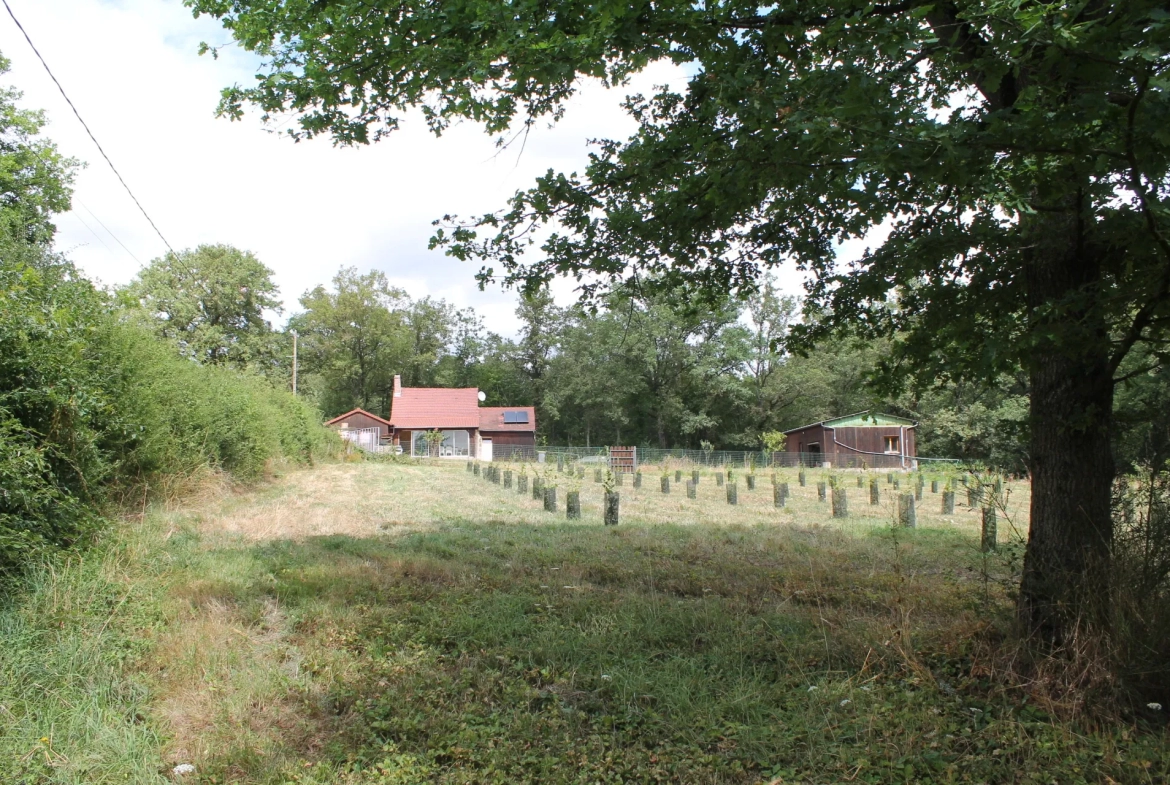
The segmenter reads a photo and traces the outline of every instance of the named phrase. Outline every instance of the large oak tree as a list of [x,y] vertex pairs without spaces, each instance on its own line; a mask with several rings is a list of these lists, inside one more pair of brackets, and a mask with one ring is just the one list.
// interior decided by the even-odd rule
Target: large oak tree
[[[294,136],[328,134],[342,143],[365,143],[394,130],[404,110],[419,106],[435,131],[468,117],[496,133],[559,111],[584,76],[618,82],[656,60],[671,59],[692,73],[686,90],[628,100],[640,130],[629,140],[603,142],[582,176],[551,172],[500,212],[439,237],[458,256],[484,260],[481,276],[535,284],[557,274],[590,273],[603,286],[644,275],[697,291],[751,289],[764,267],[792,261],[812,273],[811,304],[825,315],[810,332],[844,328],[880,336],[901,332],[885,367],[890,379],[994,379],[1007,368],[1023,367],[1030,378],[1033,506],[1019,612],[1027,629],[1057,643],[1083,618],[1107,625],[1108,567],[1112,538],[1110,425],[1113,396],[1125,360],[1138,346],[1154,364],[1164,360],[1170,309],[1170,243],[1167,238],[1167,154],[1170,141],[1166,9],[1161,1],[853,0],[604,0],[597,2],[530,0],[186,0],[195,10],[219,17],[241,45],[265,58],[255,85],[226,90],[222,109],[234,117],[252,103],[273,119],[291,116]],[[870,236],[872,246],[855,259],[838,258],[840,241]],[[530,228],[545,223],[553,232],[535,249]]]

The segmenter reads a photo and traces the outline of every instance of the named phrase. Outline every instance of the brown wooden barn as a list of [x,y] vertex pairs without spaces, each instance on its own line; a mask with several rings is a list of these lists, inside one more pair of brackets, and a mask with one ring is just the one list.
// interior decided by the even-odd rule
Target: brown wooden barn
[[913,468],[917,465],[916,454],[916,421],[885,414],[872,414],[867,411],[831,419],[785,431],[787,452],[803,464],[813,466],[827,465],[843,468]]

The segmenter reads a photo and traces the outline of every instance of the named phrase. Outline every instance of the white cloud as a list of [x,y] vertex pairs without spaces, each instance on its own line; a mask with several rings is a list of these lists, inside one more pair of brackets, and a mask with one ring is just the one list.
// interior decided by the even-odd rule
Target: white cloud
[[[220,241],[251,250],[273,269],[289,310],[304,291],[330,279],[341,265],[381,270],[413,296],[436,295],[479,310],[490,328],[508,335],[515,330],[514,294],[476,290],[475,268],[426,249],[432,221],[445,214],[475,215],[501,208],[508,197],[547,170],[580,171],[586,163],[588,138],[624,138],[634,127],[619,105],[623,95],[667,81],[682,82],[683,73],[668,65],[654,66],[629,90],[609,90],[591,84],[574,100],[564,120],[551,130],[544,123],[533,130],[522,155],[514,147],[501,153],[479,127],[465,123],[435,139],[417,119],[378,145],[355,149],[334,148],[326,139],[297,144],[263,129],[255,117],[235,124],[213,116],[221,87],[252,81],[256,60],[234,47],[226,47],[218,60],[196,54],[200,40],[220,45],[230,38],[212,19],[194,20],[178,0],[8,0],[101,144],[175,249]],[[6,80],[25,92],[24,106],[44,108],[50,120],[47,133],[65,153],[89,163],[77,176],[74,211],[60,218],[58,244],[89,274],[110,285],[130,281],[140,265],[166,250],[95,149],[9,18],[0,17],[0,49],[13,63]],[[799,288],[799,278],[785,279],[788,289]],[[104,223],[137,261],[100,224]]]

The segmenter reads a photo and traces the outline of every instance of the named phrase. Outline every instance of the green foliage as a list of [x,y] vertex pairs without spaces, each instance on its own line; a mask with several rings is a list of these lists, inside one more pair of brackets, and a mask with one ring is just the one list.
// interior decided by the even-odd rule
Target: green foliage
[[321,429],[319,416],[312,408],[259,377],[183,360],[145,329],[119,320],[100,294],[66,262],[47,256],[30,265],[5,254],[0,262],[0,489],[0,575],[10,573],[37,555],[82,542],[100,522],[99,512],[105,504],[123,497],[128,491],[209,466],[248,480],[259,476],[268,461],[282,457],[303,462],[329,449],[330,436]]
[[[631,97],[625,105],[640,127],[627,142],[603,141],[583,176],[549,172],[505,210],[435,237],[458,257],[483,261],[482,279],[524,282],[529,291],[556,274],[596,275],[586,293],[634,278],[693,288],[703,293],[754,289],[760,269],[795,257],[814,274],[813,300],[832,316],[820,328],[845,326],[875,335],[906,329],[884,370],[988,379],[1057,346],[1057,335],[1086,342],[1077,351],[1100,350],[1102,322],[1117,328],[1119,358],[1166,316],[1164,192],[1170,157],[1164,129],[1169,110],[1164,70],[1170,27],[1157,0],[1100,6],[1028,5],[980,0],[887,7],[848,2],[642,6],[588,5],[550,16],[539,4],[500,9],[482,0],[464,0],[438,8],[414,1],[394,17],[337,12],[345,3],[308,4],[275,0],[186,0],[188,6],[221,19],[242,46],[264,58],[254,86],[225,89],[221,112],[239,118],[247,102],[274,116],[289,112],[294,136],[330,135],[341,144],[366,143],[394,130],[407,107],[420,107],[436,133],[458,118],[470,118],[494,132],[559,111],[583,75],[619,81],[659,59],[688,65],[688,89]],[[1048,252],[1061,254],[1072,228],[1098,265],[1088,303],[1070,291],[1030,292],[1022,270]],[[889,220],[889,231],[847,267],[837,260],[841,240],[862,237]],[[533,262],[525,262],[534,224],[557,226]],[[1032,327],[1021,329],[1021,315],[1050,296]],[[1088,307],[1092,325],[1059,314]],[[885,308],[885,296],[896,295],[899,308]]]
[[117,373],[109,382],[117,401],[121,419],[132,426],[119,446],[123,475],[141,481],[149,481],[149,477],[192,473],[205,466],[226,471],[244,480],[259,477],[268,462],[282,457],[305,463],[332,450],[333,436],[321,427],[319,413],[310,405],[256,375],[244,374],[225,368],[203,366],[171,356],[165,346],[131,325],[117,325],[110,330],[107,351],[117,362]]
[[786,444],[787,438],[784,433],[777,431],[770,431],[762,434],[760,438],[765,450],[768,454],[784,451]]
[[120,294],[122,301],[142,309],[151,327],[162,337],[176,346],[181,355],[201,363],[269,371],[276,365],[278,340],[265,316],[265,311],[280,311],[279,291],[271,278],[272,272],[251,253],[224,245],[201,245],[195,249],[172,253],[152,261]]
[[[0,206],[0,579],[7,579],[54,551],[86,543],[103,522],[102,513],[113,503],[208,466],[242,479],[257,478],[268,461],[282,457],[303,461],[328,449],[331,442],[314,410],[258,377],[184,359],[130,315],[120,311],[66,260],[50,251],[52,213],[68,207],[70,163],[57,156],[50,143],[37,139],[41,117],[15,108],[16,92],[0,92],[0,180],[6,195]],[[257,292],[244,296],[253,318],[272,303],[264,286],[268,271],[230,249],[206,247],[181,256],[209,280],[227,276],[232,283],[195,294],[162,286],[176,259],[161,260],[144,272],[136,288],[152,310],[170,315],[169,324],[186,320],[189,337],[225,339],[229,323],[240,329],[263,331],[254,321],[233,321],[215,297],[246,283],[235,274],[257,275]],[[199,350],[201,360],[235,362],[237,345],[247,341],[242,332],[227,342],[224,356]],[[203,311],[190,310],[197,298]]]
[[469,310],[460,310],[445,301],[427,297],[413,301],[404,291],[390,286],[384,274],[376,270],[362,275],[352,268],[342,268],[332,280],[332,287],[317,286],[299,299],[304,311],[290,318],[289,329],[300,333],[301,385],[328,415],[339,414],[357,406],[385,416],[389,413],[394,375],[400,375],[405,386],[478,386],[486,390],[490,400],[524,403],[501,393],[515,387],[508,368],[501,362],[500,337],[485,331],[481,319]]
[[426,432],[423,436],[423,440],[427,443],[428,455],[438,457],[440,447],[445,437],[444,433],[439,430],[433,430]]

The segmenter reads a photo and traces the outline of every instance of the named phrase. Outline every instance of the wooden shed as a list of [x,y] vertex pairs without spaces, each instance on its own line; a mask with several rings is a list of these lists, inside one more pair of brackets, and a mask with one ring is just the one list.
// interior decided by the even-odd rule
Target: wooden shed
[[380,438],[385,439],[389,435],[391,426],[389,421],[362,409],[358,408],[327,421],[325,426],[342,431],[378,428]]
[[916,422],[905,418],[865,411],[819,422],[786,431],[786,449],[789,454],[795,453],[800,463],[812,466],[826,465],[844,468],[898,468],[907,469],[916,467]]

